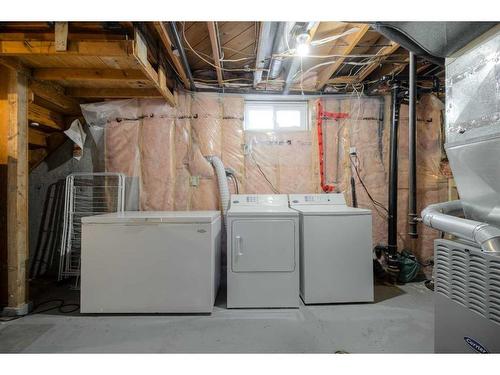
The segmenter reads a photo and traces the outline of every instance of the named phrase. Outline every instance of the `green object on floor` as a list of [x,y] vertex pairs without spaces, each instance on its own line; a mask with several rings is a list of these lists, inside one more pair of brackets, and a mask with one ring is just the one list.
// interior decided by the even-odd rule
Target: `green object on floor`
[[399,255],[400,271],[398,277],[398,282],[405,283],[410,282],[415,279],[418,274],[420,270],[420,265],[418,261],[414,255],[410,252],[404,249]]

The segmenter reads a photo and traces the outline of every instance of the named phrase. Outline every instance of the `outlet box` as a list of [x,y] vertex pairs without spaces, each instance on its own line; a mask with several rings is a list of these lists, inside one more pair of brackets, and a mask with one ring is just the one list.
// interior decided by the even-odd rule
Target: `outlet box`
[[190,185],[196,187],[198,187],[200,182],[200,177],[198,176],[191,176],[190,179]]

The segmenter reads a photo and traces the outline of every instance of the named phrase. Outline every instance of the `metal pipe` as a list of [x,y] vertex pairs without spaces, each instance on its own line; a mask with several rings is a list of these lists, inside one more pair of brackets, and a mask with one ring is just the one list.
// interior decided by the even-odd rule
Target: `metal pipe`
[[399,122],[400,102],[398,97],[400,87],[398,83],[395,83],[392,87],[392,118],[390,132],[390,164],[389,168],[388,211],[388,247],[387,247],[389,255],[394,256],[397,252],[397,223],[398,183],[398,134]]
[[256,59],[256,69],[257,69],[254,73],[254,80],[253,87],[255,88],[262,80],[262,76],[263,72],[261,69],[265,68],[266,64],[266,58],[272,54],[273,45],[272,41],[275,39],[278,27],[278,22],[261,22],[261,27],[259,35],[259,40]]
[[409,232],[408,233],[411,238],[418,238],[417,225],[417,185],[416,162],[416,144],[417,128],[416,119],[417,91],[416,78],[417,74],[416,65],[416,56],[413,52],[409,52],[409,105],[408,148],[408,180],[408,187],[409,191],[408,208]]
[[173,40],[174,45],[177,50],[187,77],[190,83],[190,89],[195,92],[196,88],[188,60],[179,35],[176,27],[175,22],[168,22],[169,29],[171,33]]
[[460,238],[477,243],[484,252],[492,253],[495,255],[500,255],[500,228],[486,223],[462,218],[454,216],[458,213],[463,213],[463,205],[459,199],[454,201],[445,202],[430,205],[422,211],[422,220],[424,224],[430,227],[453,235]]
[[[282,54],[288,50],[288,40],[290,36],[290,32],[293,28],[295,26],[295,22],[280,22],[278,28],[273,44],[273,54]],[[272,60],[272,62],[269,68],[269,72],[268,77],[271,79],[276,79],[280,75],[283,65],[283,57],[279,57]]]

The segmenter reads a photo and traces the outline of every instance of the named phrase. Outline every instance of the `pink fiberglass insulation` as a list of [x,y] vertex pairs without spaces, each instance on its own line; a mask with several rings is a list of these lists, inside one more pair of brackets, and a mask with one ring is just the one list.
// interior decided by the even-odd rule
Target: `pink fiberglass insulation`
[[244,156],[243,152],[244,136],[243,126],[244,108],[244,100],[242,97],[232,96],[228,96],[223,99],[222,104],[223,113],[222,126],[222,160],[225,166],[234,170],[239,181],[242,181],[244,174]]
[[177,168],[176,171],[175,181],[174,210],[177,211],[189,210],[190,206],[191,197],[192,191],[191,193],[190,178],[191,176],[187,168]]
[[191,122],[192,130],[192,137],[194,142],[198,144],[203,156],[208,156],[215,155],[220,157],[222,150],[222,110],[219,96],[211,94],[205,94],[201,93],[196,95],[193,99],[191,108],[193,117]]
[[218,189],[217,180],[215,176],[211,178],[202,178],[199,182],[199,186],[193,188],[191,204],[191,210],[219,210],[219,193]]
[[139,141],[141,122],[137,120],[130,121],[126,120],[118,121],[112,120],[105,126],[105,167],[107,172],[114,172],[123,173],[128,177],[140,176],[140,164]]
[[256,132],[247,132],[245,135],[245,143],[249,151],[245,158],[245,174],[244,189],[247,194],[268,194],[279,193],[278,150],[278,145],[279,139],[274,133]]
[[173,210],[174,206],[175,170],[175,147],[174,140],[175,128],[174,119],[171,117],[156,117],[143,119],[141,143],[141,167],[142,173],[140,197],[141,205],[141,210]]

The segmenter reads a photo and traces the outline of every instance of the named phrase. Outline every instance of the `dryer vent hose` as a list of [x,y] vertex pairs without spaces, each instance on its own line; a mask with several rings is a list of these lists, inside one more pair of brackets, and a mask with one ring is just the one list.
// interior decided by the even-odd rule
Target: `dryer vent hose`
[[228,183],[224,166],[220,158],[216,156],[208,156],[207,159],[213,166],[217,177],[220,197],[221,207],[223,216],[225,221],[226,214],[228,209],[230,196]]

